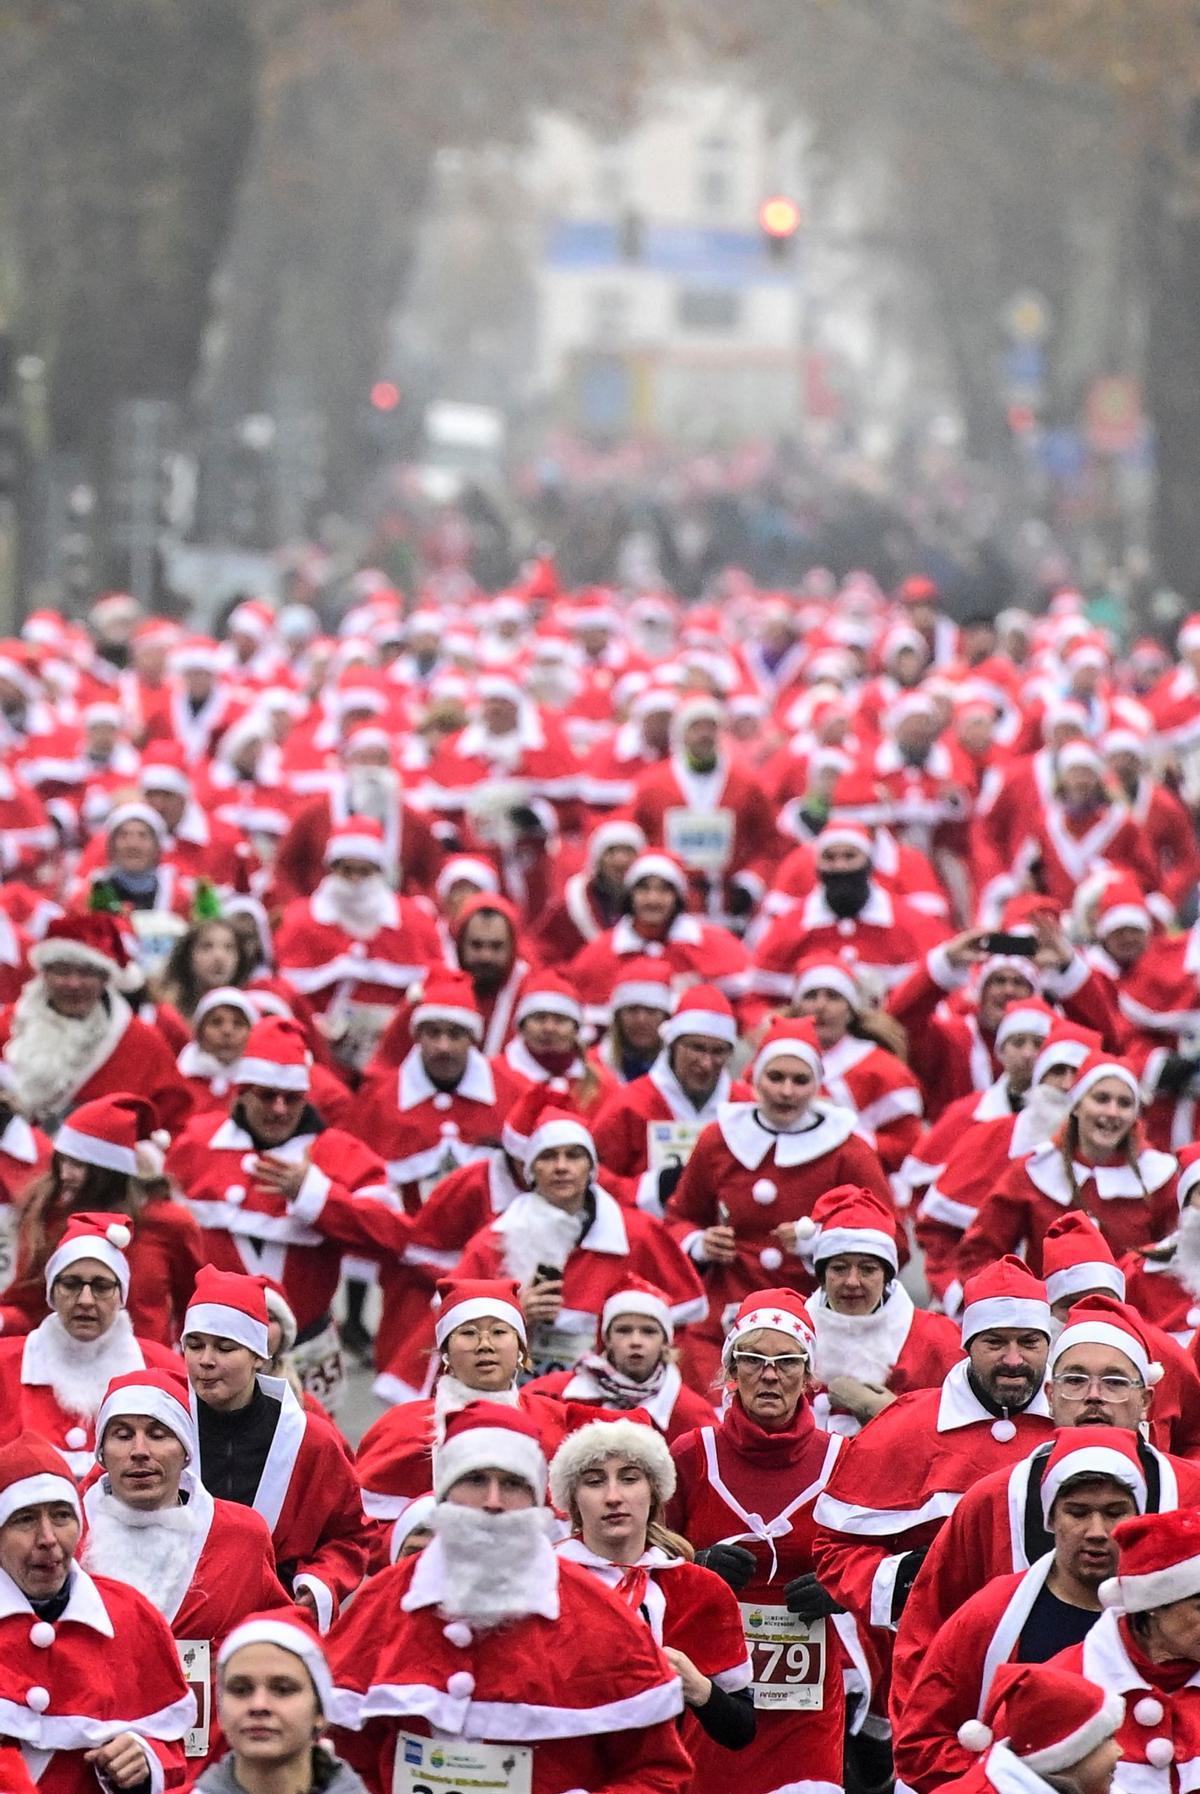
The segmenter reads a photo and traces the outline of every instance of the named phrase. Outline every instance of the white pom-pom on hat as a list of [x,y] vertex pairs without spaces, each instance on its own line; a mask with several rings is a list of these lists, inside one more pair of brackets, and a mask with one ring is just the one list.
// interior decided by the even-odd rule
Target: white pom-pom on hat
[[808,1240],[814,1237],[818,1231],[817,1223],[809,1216],[803,1216],[795,1222],[795,1235],[797,1240]]
[[1166,1769],[1175,1759],[1175,1748],[1172,1740],[1164,1737],[1157,1737],[1148,1741],[1145,1747],[1145,1756],[1148,1764],[1157,1769]]
[[115,1222],[108,1225],[105,1231],[105,1237],[108,1242],[119,1250],[124,1250],[129,1246],[132,1236],[130,1229],[122,1223]]
[[50,1693],[45,1687],[35,1685],[28,1690],[25,1699],[26,1706],[35,1713],[45,1713],[50,1705]]
[[1138,1700],[1133,1709],[1133,1717],[1141,1726],[1153,1727],[1161,1723],[1164,1717],[1164,1708],[1161,1702],[1148,1696]]
[[976,1718],[963,1723],[958,1729],[957,1735],[959,1743],[964,1749],[979,1753],[988,1749],[993,1742],[994,1734],[986,1724]]

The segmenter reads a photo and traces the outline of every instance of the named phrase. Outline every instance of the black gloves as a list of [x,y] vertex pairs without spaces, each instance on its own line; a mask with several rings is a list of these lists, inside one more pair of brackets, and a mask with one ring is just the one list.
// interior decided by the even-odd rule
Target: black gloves
[[750,1551],[741,1546],[730,1544],[718,1544],[696,1551],[694,1561],[716,1574],[732,1589],[736,1592],[744,1588],[753,1575],[756,1567],[756,1560]]
[[897,1621],[902,1613],[913,1583],[926,1557],[929,1547],[923,1547],[904,1554],[898,1566],[893,1586],[892,1606],[891,1615],[893,1622]]
[[809,1572],[795,1578],[787,1584],[784,1592],[787,1609],[808,1623],[845,1611],[842,1607],[822,1585],[815,1573]]
[[670,1163],[658,1172],[658,1200],[664,1208],[680,1181],[685,1168],[683,1163]]

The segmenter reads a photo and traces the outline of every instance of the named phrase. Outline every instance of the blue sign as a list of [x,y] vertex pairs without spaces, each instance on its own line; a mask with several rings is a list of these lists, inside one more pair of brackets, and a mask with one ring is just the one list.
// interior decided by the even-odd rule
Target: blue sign
[[1006,387],[1017,389],[1040,388],[1045,381],[1046,359],[1043,347],[1036,343],[1019,343],[1011,346],[1005,350],[1003,364]]
[[677,275],[718,284],[742,285],[754,283],[795,284],[797,244],[793,244],[791,255],[778,263],[768,258],[761,233],[642,222],[637,230],[637,254],[624,254],[622,226],[602,221],[559,219],[549,225],[544,258],[549,267],[566,271],[610,270],[623,267]]

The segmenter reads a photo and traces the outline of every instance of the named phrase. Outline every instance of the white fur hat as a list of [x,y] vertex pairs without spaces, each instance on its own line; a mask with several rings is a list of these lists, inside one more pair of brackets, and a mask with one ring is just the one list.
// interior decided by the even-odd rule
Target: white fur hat
[[676,1487],[676,1469],[666,1440],[653,1425],[639,1422],[625,1415],[612,1419],[597,1419],[571,1432],[556,1452],[550,1467],[550,1493],[553,1504],[561,1513],[569,1513],[574,1489],[583,1473],[613,1457],[628,1459],[643,1469],[662,1503],[668,1502]]

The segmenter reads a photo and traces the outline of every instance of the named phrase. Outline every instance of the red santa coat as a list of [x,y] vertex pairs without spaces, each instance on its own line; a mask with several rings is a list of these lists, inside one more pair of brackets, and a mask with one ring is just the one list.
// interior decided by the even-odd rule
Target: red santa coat
[[1019,876],[1034,863],[1040,868],[1040,886],[1061,909],[1069,909],[1078,887],[1094,872],[1100,860],[1130,873],[1145,892],[1154,890],[1159,865],[1142,828],[1123,803],[1109,803],[1083,823],[1069,816],[1059,800],[1051,798],[1030,825],[1013,861]]
[[663,848],[676,855],[710,897],[709,906],[715,915],[722,905],[722,882],[735,877],[758,898],[765,890],[783,850],[772,806],[760,781],[748,769],[721,757],[712,773],[694,773],[679,754],[639,775],[630,813],[652,848]]
[[819,1425],[832,1432],[851,1437],[861,1430],[861,1423],[829,1394],[828,1385],[836,1376],[851,1375],[861,1381],[882,1386],[896,1396],[940,1386],[950,1369],[962,1356],[960,1328],[945,1315],[916,1308],[903,1285],[895,1278],[880,1308],[870,1315],[839,1315],[832,1310],[819,1289],[807,1301],[815,1337],[813,1375],[822,1387],[811,1399]]
[[980,1092],[971,1090],[948,1105],[919,1140],[892,1181],[898,1208],[908,1207],[935,1183],[946,1167],[952,1151],[981,1125],[1012,1113],[1006,1077],[1002,1075]]
[[77,1477],[84,1477],[94,1465],[94,1419],[109,1378],[149,1366],[155,1369],[178,1368],[178,1359],[162,1346],[135,1336],[125,1315],[119,1314],[112,1328],[95,1343],[89,1358],[108,1367],[108,1375],[97,1379],[94,1392],[79,1382],[78,1408],[64,1406],[51,1376],[62,1378],[62,1368],[51,1355],[51,1328],[56,1338],[62,1334],[55,1317],[49,1317],[24,1338],[0,1339],[0,1445],[12,1441],[26,1427],[38,1433],[60,1451]]
[[679,1683],[642,1621],[584,1568],[554,1555],[541,1610],[501,1627],[474,1632],[464,1623],[449,1629],[439,1606],[446,1590],[440,1543],[436,1540],[424,1550],[373,1577],[329,1641],[328,1653],[337,1688],[335,1718],[359,1734],[340,1732],[337,1748],[363,1771],[373,1794],[393,1788],[396,1759],[404,1760],[401,1732],[420,1739],[435,1733],[448,1749],[459,1739],[501,1743],[531,1749],[531,1794],[684,1794],[692,1787],[691,1766],[675,1724],[683,1706]]
[[18,873],[29,873],[57,844],[56,832],[40,797],[6,766],[0,764],[0,870],[6,877]]
[[[553,1350],[543,1356],[558,1357],[558,1368],[569,1368],[596,1337],[599,1320],[607,1298],[627,1275],[634,1274],[654,1284],[665,1295],[677,1329],[700,1319],[706,1307],[703,1288],[690,1260],[683,1254],[663,1224],[638,1210],[624,1207],[600,1187],[592,1185],[596,1216],[566,1260],[562,1286],[563,1307],[553,1327]],[[471,1240],[454,1274],[459,1277],[492,1279],[518,1274],[510,1267],[510,1242],[520,1242],[532,1211],[535,1215],[543,1199],[524,1193],[498,1219]],[[578,1341],[567,1357],[562,1357],[571,1340]],[[536,1357],[536,1339],[530,1336]]]
[[[180,891],[185,896],[199,878],[209,879],[221,890],[240,888],[254,863],[252,852],[239,831],[206,814],[199,804],[189,800],[176,830],[164,839],[159,869],[173,880],[170,891],[163,890],[157,908],[177,907]],[[107,854],[107,839],[99,833],[84,848],[77,866],[78,885],[85,890],[93,874],[103,871]]]
[[687,913],[676,916],[663,940],[649,939],[639,933],[630,917],[623,917],[615,926],[588,944],[571,963],[570,976],[583,1002],[588,1021],[606,1027],[611,1019],[611,996],[630,958],[663,958],[670,972],[672,988],[678,991],[696,982],[714,983],[741,1010],[750,963],[745,947],[726,929]]
[[[672,1448],[679,1482],[668,1509],[668,1522],[698,1548],[729,1541],[749,1549],[756,1561],[755,1573],[738,1597],[746,1640],[751,1645],[764,1620],[779,1620],[787,1582],[813,1569],[814,1505],[828,1481],[844,1442],[815,1427],[810,1409],[801,1404],[791,1428],[784,1433],[764,1434],[735,1400],[722,1419],[681,1438]],[[757,1733],[751,1744],[737,1754],[737,1787],[746,1794],[816,1794],[842,1787],[845,1672],[853,1666],[861,1686],[867,1685],[867,1673],[852,1622],[840,1614],[810,1630],[813,1647],[820,1645],[819,1666],[811,1657],[806,1668],[818,1675],[811,1708],[773,1704],[770,1687],[757,1699]],[[720,1787],[730,1774],[728,1754],[705,1737],[693,1742],[697,1787]],[[752,1647],[754,1666],[759,1677],[769,1678],[771,1670]]]
[[[1171,1794],[1174,1789],[1195,1787],[1200,1768],[1200,1668],[1178,1689],[1167,1688],[1154,1678],[1153,1668],[1136,1649],[1125,1616],[1111,1610],[1103,1613],[1082,1644],[1060,1653],[1050,1661],[1056,1667],[1081,1675],[1100,1688],[1125,1696],[1125,1717],[1114,1738],[1122,1753],[1113,1776],[1113,1794]],[[1168,1766],[1156,1768],[1147,1761],[1146,1748],[1155,1738],[1171,1742],[1173,1757]]]
[[[593,1117],[620,1086],[615,1074],[593,1054],[586,1060],[578,1054],[563,1076],[569,1088],[570,1104],[586,1117]],[[519,1034],[509,1040],[497,1060],[497,1068],[507,1073],[522,1092],[534,1086],[549,1083],[553,1076],[533,1055]]]
[[1129,802],[1132,818],[1142,829],[1155,863],[1154,889],[1160,890],[1175,910],[1179,910],[1200,878],[1200,852],[1192,819],[1186,807],[1176,795],[1154,780],[1142,778]]
[[[872,856],[872,881],[889,895],[926,916],[944,922],[950,913],[946,895],[928,858],[917,849],[900,842],[884,827],[874,829]],[[816,856],[820,835],[807,837],[801,824],[794,832],[799,834],[800,844],[792,849],[776,870],[771,887],[763,899],[762,915],[774,917],[782,915],[792,909],[817,886]],[[791,833],[788,814],[780,817],[780,827]]]
[[[970,1487],[939,1534],[913,1584],[897,1633],[893,1672],[893,1704],[898,1712],[921,1671],[927,1652],[942,1627],[977,1593],[995,1578],[1026,1571],[1050,1550],[1051,1542],[1042,1517],[1041,1488],[1049,1447],[1044,1445],[1015,1463],[990,1472]],[[1138,1445],[1148,1489],[1148,1512],[1167,1512],[1200,1499],[1200,1468],[1143,1441]]]
[[568,964],[591,941],[595,939],[617,920],[619,916],[608,913],[601,907],[593,882],[586,871],[570,873],[563,883],[562,893],[536,921],[531,931],[531,940],[541,962],[547,965]]
[[30,941],[26,931],[18,925],[6,910],[0,908],[0,1003],[7,1004],[15,1002],[30,974],[27,954]]
[[[312,894],[323,875],[325,850],[331,831],[350,820],[347,775],[334,771],[327,776],[332,788],[300,806],[281,845],[273,870],[276,902]],[[384,824],[384,844],[389,860],[399,869],[399,887],[406,896],[415,897],[432,893],[445,854],[425,815],[402,801]]]
[[251,1162],[258,1154],[251,1136],[234,1116],[211,1114],[196,1117],[172,1145],[164,1167],[202,1231],[207,1260],[223,1270],[266,1274],[280,1283],[302,1331],[327,1315],[339,1280],[344,1250],[375,1256],[400,1253],[407,1239],[408,1220],[396,1209],[382,1161],[358,1139],[336,1127],[297,1133],[271,1153],[289,1164],[310,1161],[298,1194],[292,1203],[252,1180]]
[[922,1131],[923,1101],[917,1080],[900,1059],[873,1041],[847,1033],[833,1046],[822,1050],[823,1088],[833,1102],[857,1114],[859,1131],[871,1137],[885,1173],[896,1173],[918,1141]]
[[[157,1125],[173,1133],[183,1126],[191,1110],[191,1097],[177,1070],[173,1054],[160,1034],[136,1017],[123,997],[112,993],[105,1000],[109,1007],[109,1027],[65,1106],[64,1112],[101,1097],[129,1090],[131,1082],[153,1106]],[[0,1010],[0,1056],[9,1059],[16,1050],[11,1041],[15,1005]],[[57,1125],[62,1116],[37,1115],[36,1119],[48,1128]]]
[[327,894],[320,889],[310,898],[300,898],[287,905],[276,936],[276,961],[279,972],[321,1014],[349,1003],[393,1008],[410,986],[418,982],[429,965],[439,960],[441,948],[434,920],[414,900],[387,893],[386,920],[368,939],[355,936],[342,926]]
[[854,918],[838,917],[829,906],[823,888],[818,886],[795,908],[774,922],[755,950],[750,982],[762,1013],[792,999],[797,964],[808,956],[823,955],[843,959],[848,965],[868,970],[889,989],[909,980],[927,949],[944,937],[947,930],[895,898],[873,883],[866,903]]
[[704,1230],[725,1220],[734,1230],[738,1257],[729,1265],[705,1265],[703,1273],[708,1315],[685,1343],[685,1373],[694,1387],[704,1389],[714,1373],[729,1315],[752,1290],[782,1285],[806,1295],[814,1286],[810,1263],[796,1252],[784,1253],[774,1235],[774,1227],[810,1215],[820,1194],[843,1183],[868,1186],[890,1205],[889,1188],[874,1150],[856,1134],[854,1114],[818,1099],[811,1107],[819,1122],[808,1131],[774,1135],[759,1124],[753,1103],[730,1104],[702,1133],[666,1209],[667,1224],[685,1252],[696,1254]]
[[13,1113],[0,1131],[0,1295],[7,1289],[17,1268],[16,1233],[20,1213],[18,1203],[27,1188],[49,1170],[53,1149],[50,1139],[40,1128],[33,1127],[23,1116]]
[[563,822],[569,822],[578,799],[580,766],[565,730],[557,720],[527,704],[522,709],[514,734],[500,738],[492,737],[479,720],[443,741],[434,753],[420,795],[422,806],[434,812],[455,814],[468,807],[483,785],[497,783],[522,788],[527,798],[544,798],[554,804]]
[[[647,1413],[669,1443],[700,1426],[712,1423],[713,1403],[686,1386],[676,1365],[668,1362],[658,1388],[653,1393],[637,1392],[636,1406]],[[613,1401],[588,1369],[589,1360],[586,1356],[576,1368],[550,1372],[524,1385],[523,1393],[542,1396],[561,1404],[582,1404],[615,1412],[625,1412],[633,1402],[633,1391],[623,1404]]]
[[[926,1258],[926,1274],[932,1291],[953,1312],[957,1311],[961,1289],[957,1271],[957,1255],[964,1233],[974,1224],[980,1205],[1003,1181],[1012,1163],[1027,1156],[1041,1140],[1024,1114],[1009,1111],[993,1119],[982,1119],[969,1126],[950,1147],[948,1159],[928,1186],[917,1207],[913,1232]],[[1007,1088],[1003,1088],[1004,1107],[1008,1111]]]
[[1051,1140],[1011,1165],[999,1189],[989,1195],[963,1239],[957,1255],[961,1281],[1023,1244],[1023,1254],[1035,1276],[1041,1276],[1041,1243],[1047,1227],[1065,1210],[1077,1206],[1096,1223],[1117,1260],[1150,1240],[1163,1239],[1177,1221],[1177,1162],[1173,1155],[1145,1147],[1137,1156],[1136,1166],[1125,1162],[1096,1166],[1074,1163],[1075,1192],[1069,1183],[1059,1145]]
[[697,1128],[715,1121],[723,1104],[731,1101],[746,1102],[753,1095],[747,1085],[733,1081],[723,1069],[708,1101],[698,1110],[672,1071],[666,1052],[661,1053],[646,1074],[612,1091],[593,1124],[592,1133],[601,1163],[619,1197],[659,1216],[662,1212],[658,1192],[658,1168],[649,1170],[653,1123],[682,1122]]
[[[186,1777],[182,1738],[195,1719],[195,1701],[185,1681],[172,1635],[159,1612],[139,1592],[109,1577],[91,1577],[76,1564],[72,1569],[68,1605],[54,1624],[54,1640],[44,1648],[31,1641],[36,1615],[25,1596],[8,1576],[0,1576],[0,1724],[6,1737],[17,1744],[40,1794],[97,1794],[98,1776],[84,1754],[130,1731],[143,1743],[152,1762],[151,1787],[168,1790],[181,1787]],[[42,1692],[50,1697],[40,1712]]]

